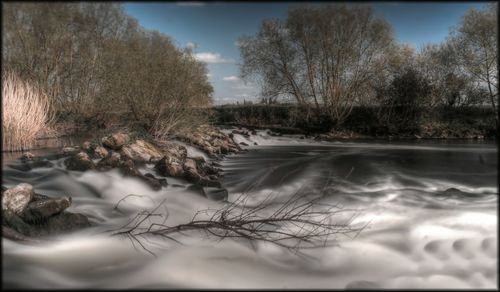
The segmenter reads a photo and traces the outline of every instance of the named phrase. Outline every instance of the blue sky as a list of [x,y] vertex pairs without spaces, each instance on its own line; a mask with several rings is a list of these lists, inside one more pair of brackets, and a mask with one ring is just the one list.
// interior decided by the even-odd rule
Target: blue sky
[[[209,78],[214,88],[214,103],[219,104],[253,99],[258,95],[259,89],[256,84],[246,84],[238,78],[240,57],[236,41],[241,35],[251,35],[255,34],[262,20],[268,18],[276,17],[284,19],[289,6],[298,4],[298,2],[254,2],[220,2],[216,3],[190,2],[126,2],[125,7],[126,13],[136,18],[143,27],[157,30],[171,36],[178,47],[195,46],[194,50],[200,60],[207,62],[209,71]],[[413,44],[417,49],[428,42],[437,43],[445,39],[448,34],[450,27],[456,25],[469,7],[479,8],[487,2],[471,2],[367,2],[367,5],[372,5],[376,14],[382,16],[393,26],[396,39],[400,42]],[[316,2],[320,5],[326,2]]]

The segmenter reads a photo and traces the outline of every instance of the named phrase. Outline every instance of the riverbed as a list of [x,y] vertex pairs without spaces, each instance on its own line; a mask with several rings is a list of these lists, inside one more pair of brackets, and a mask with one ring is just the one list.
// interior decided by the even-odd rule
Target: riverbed
[[[142,182],[133,178],[124,178],[119,172],[69,171],[64,167],[63,158],[51,160],[53,166],[24,170],[18,167],[21,162],[11,157],[4,162],[2,184],[8,187],[24,182],[32,184],[37,192],[53,196],[69,195],[74,199],[69,211],[87,214],[93,227],[70,234],[55,236],[45,243],[29,245],[3,239],[3,281],[6,288],[325,288],[497,288],[497,224],[498,196],[497,144],[487,142],[377,141],[315,141],[294,136],[280,137],[269,136],[264,130],[248,138],[235,134],[235,140],[250,145],[247,152],[226,156],[221,162],[224,173],[223,186],[229,190],[229,203],[244,198],[246,205],[279,204],[294,195],[319,197],[322,203],[335,205],[340,212],[331,219],[343,222],[348,218],[351,226],[364,228],[357,234],[340,234],[334,238],[335,244],[301,251],[301,255],[268,242],[250,242],[240,239],[219,239],[202,232],[172,235],[178,241],[152,237],[143,239],[150,253],[125,237],[111,236],[112,231],[124,225],[139,212],[151,210],[161,205],[162,220],[171,226],[189,222],[197,211],[222,208],[227,202],[207,198],[185,181],[166,177],[169,185],[155,192]],[[153,165],[145,165],[141,171],[152,172]]]

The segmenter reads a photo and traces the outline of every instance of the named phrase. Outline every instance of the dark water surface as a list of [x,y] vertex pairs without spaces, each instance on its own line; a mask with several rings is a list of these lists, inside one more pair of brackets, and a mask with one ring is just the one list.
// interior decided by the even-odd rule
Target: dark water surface
[[[274,202],[284,201],[295,193],[318,195],[326,203],[334,203],[356,215],[353,225],[369,225],[356,237],[339,237],[337,246],[307,250],[308,258],[300,257],[272,244],[260,243],[253,247],[242,241],[227,239],[220,242],[202,234],[177,235],[184,245],[149,237],[149,246],[155,251],[156,257],[134,247],[126,238],[112,237],[105,231],[121,226],[142,210],[150,210],[164,199],[168,208],[167,223],[172,225],[189,221],[197,210],[222,207],[224,203],[210,200],[189,188],[185,181],[168,178],[169,186],[159,191],[152,191],[140,181],[124,177],[116,171],[104,173],[67,171],[62,159],[53,160],[54,166],[37,168],[28,171],[18,170],[19,161],[8,159],[3,165],[3,184],[9,187],[22,182],[32,183],[38,192],[50,195],[72,195],[74,203],[70,210],[88,215],[93,224],[91,228],[71,234],[52,238],[48,244],[25,245],[3,239],[3,282],[10,287],[37,288],[311,288],[349,288],[372,287],[395,288],[495,288],[497,284],[497,145],[492,143],[449,142],[445,143],[364,141],[350,142],[318,142],[290,137],[271,137],[261,130],[259,134],[249,139],[235,134],[237,142],[259,143],[247,152],[226,157],[222,162],[225,175],[223,185],[229,189],[230,201],[246,195],[248,205],[257,204],[271,197]],[[136,194],[120,204],[119,210],[114,209],[115,204],[127,194]],[[153,172],[152,165],[147,165],[142,172]]]

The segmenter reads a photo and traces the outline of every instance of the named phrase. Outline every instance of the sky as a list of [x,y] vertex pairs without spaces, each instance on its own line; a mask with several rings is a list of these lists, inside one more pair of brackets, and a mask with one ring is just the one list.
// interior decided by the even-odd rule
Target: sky
[[[192,47],[198,60],[206,62],[209,72],[208,78],[214,88],[214,104],[220,104],[240,102],[257,99],[259,91],[258,85],[242,81],[239,75],[239,64],[241,60],[237,40],[244,35],[254,35],[257,31],[262,20],[270,18],[278,18],[285,19],[289,6],[301,4],[298,2],[163,2],[125,2],[125,12],[138,20],[141,25],[147,29],[154,29],[172,37],[178,47]],[[480,8],[488,2],[365,2],[374,8],[375,14],[384,18],[393,26],[396,40],[401,43],[409,43],[418,49],[423,45],[429,43],[438,43],[446,39],[451,27],[457,25],[461,18],[470,7]],[[329,2],[316,2],[318,6]]]

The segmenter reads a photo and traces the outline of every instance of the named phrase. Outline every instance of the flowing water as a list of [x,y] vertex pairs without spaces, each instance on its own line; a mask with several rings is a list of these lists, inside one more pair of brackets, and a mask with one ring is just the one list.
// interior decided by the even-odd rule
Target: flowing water
[[[207,199],[182,180],[167,178],[169,186],[155,192],[136,179],[123,177],[116,170],[104,173],[67,171],[61,159],[53,161],[55,166],[23,170],[18,160],[8,159],[3,166],[3,185],[10,187],[22,182],[31,183],[37,192],[49,195],[69,195],[73,197],[72,211],[87,214],[94,226],[71,234],[55,236],[45,243],[27,245],[3,239],[3,279],[5,287],[36,288],[371,288],[497,288],[497,195],[497,145],[492,143],[376,142],[318,142],[296,137],[271,137],[261,131],[250,139],[235,134],[236,141],[251,144],[248,152],[227,156],[221,163],[225,173],[223,184],[229,191],[229,202],[245,196],[248,205],[259,204],[271,197],[273,202],[282,202],[294,194],[313,194],[321,197],[321,202],[333,204],[346,211],[331,220],[354,218],[350,225],[365,227],[357,236],[338,236],[336,245],[302,251],[308,256],[301,256],[270,243],[258,242],[250,246],[246,240],[213,238],[203,233],[178,234],[173,236],[183,244],[167,239],[145,238],[144,242],[154,256],[124,237],[110,236],[109,230],[119,228],[142,210],[152,210],[164,201],[163,215],[168,214],[165,224],[172,225],[188,222],[198,210],[221,207],[226,203]],[[152,172],[152,165],[145,165],[142,172]],[[139,195],[127,197],[115,208],[119,200],[130,194]]]

